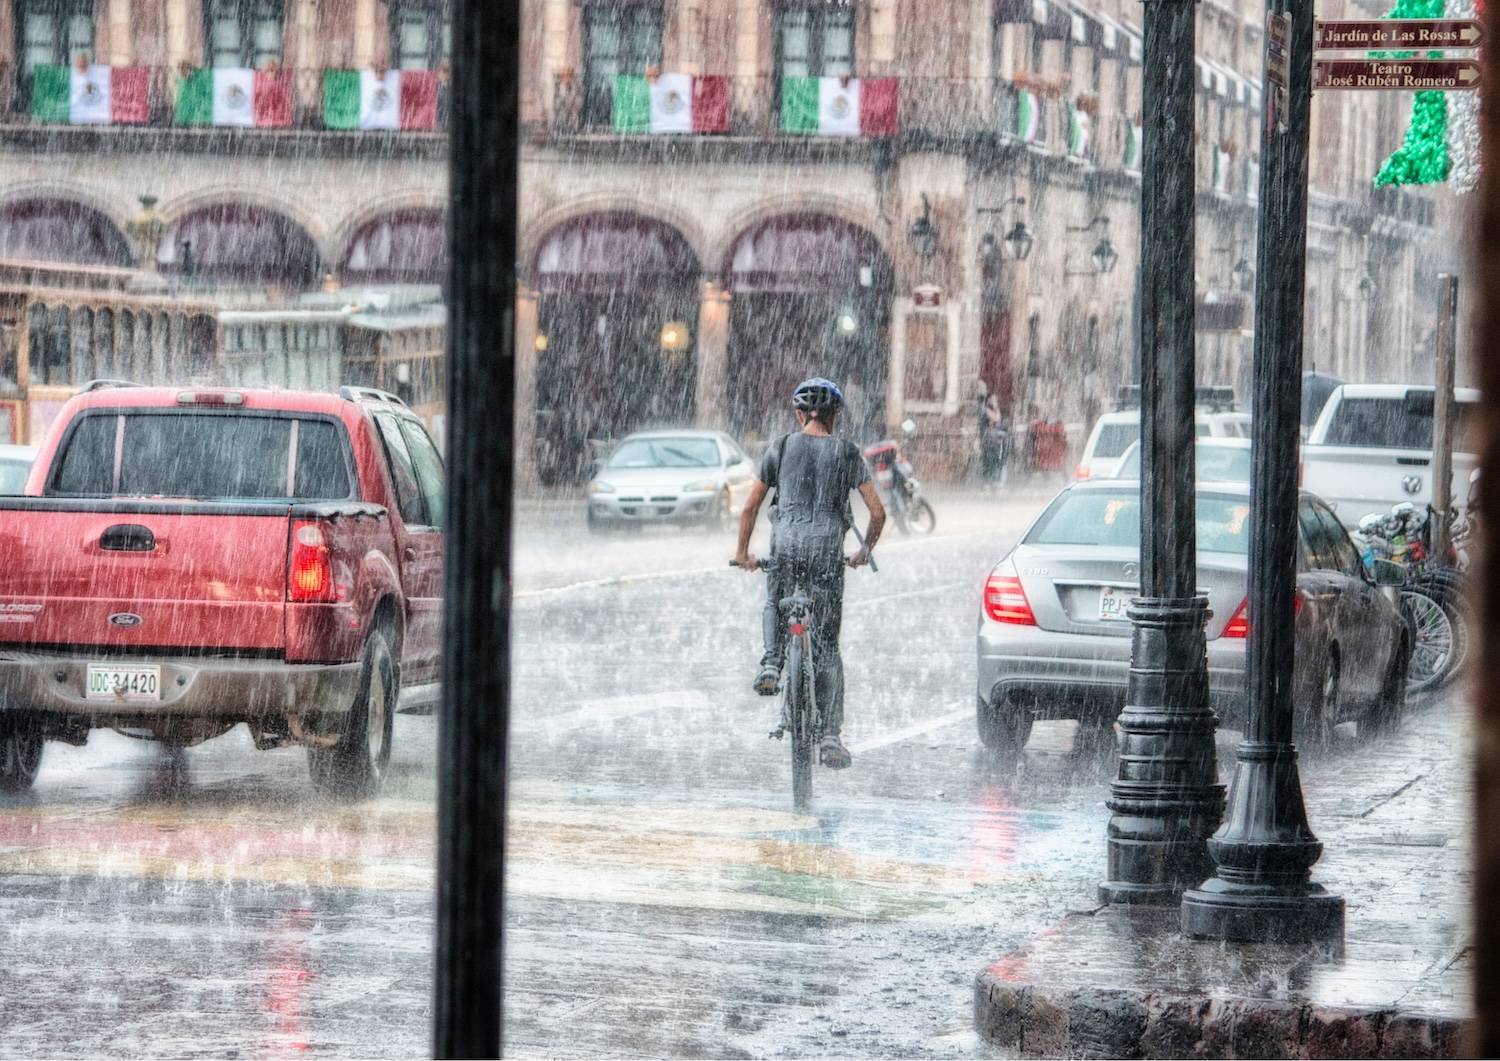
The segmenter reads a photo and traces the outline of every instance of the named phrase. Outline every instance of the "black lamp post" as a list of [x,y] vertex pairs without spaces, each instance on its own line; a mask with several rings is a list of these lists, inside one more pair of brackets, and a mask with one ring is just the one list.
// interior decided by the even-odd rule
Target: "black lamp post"
[[926,193],[922,193],[921,198],[923,207],[921,216],[912,224],[909,234],[909,242],[912,249],[918,257],[925,259],[931,258],[935,252],[939,234],[936,226],[932,223],[930,203]]
[[1117,253],[1106,235],[1100,239],[1091,255],[1091,259],[1098,274],[1107,274],[1112,271],[1118,259]]
[[1344,902],[1311,881],[1311,870],[1323,848],[1310,829],[1301,790],[1294,736],[1293,662],[1296,651],[1294,613],[1297,537],[1297,484],[1305,283],[1308,141],[1313,17],[1313,0],[1268,0],[1268,19],[1282,30],[1289,78],[1284,112],[1276,92],[1268,92],[1263,133],[1253,374],[1255,420],[1252,429],[1251,531],[1248,576],[1250,630],[1247,646],[1249,717],[1243,742],[1239,745],[1225,823],[1207,845],[1217,866],[1213,877],[1184,895],[1181,908],[1182,928],[1188,935],[1226,940],[1293,942],[1343,937]]
[[[981,237],[979,249],[982,257],[990,258],[1003,242],[1005,256],[1010,260],[1023,261],[1028,257],[1036,241],[1019,217],[1001,241],[997,241],[992,233],[987,232]],[[978,207],[975,212],[981,215],[990,214],[1002,214],[1011,204],[1024,206],[1026,201],[1025,197],[1013,197],[997,207]]]
[[1108,236],[1109,218],[1101,214],[1092,219],[1086,226],[1068,226],[1066,231],[1075,233],[1088,232],[1101,225],[1105,231],[1090,253],[1091,271],[1064,272],[1068,276],[1103,275],[1112,271],[1119,257]]
[[1214,736],[1217,721],[1209,706],[1204,624],[1208,615],[1207,600],[1197,593],[1194,462],[1195,364],[1194,0],[1153,0],[1144,4],[1143,162],[1142,166],[1140,300],[1141,458],[1141,594],[1130,605],[1133,641],[1117,776],[1107,803],[1112,812],[1107,832],[1107,878],[1100,886],[1100,899],[1112,903],[1168,904],[1212,871],[1206,845],[1223,812],[1223,787],[1217,783]]

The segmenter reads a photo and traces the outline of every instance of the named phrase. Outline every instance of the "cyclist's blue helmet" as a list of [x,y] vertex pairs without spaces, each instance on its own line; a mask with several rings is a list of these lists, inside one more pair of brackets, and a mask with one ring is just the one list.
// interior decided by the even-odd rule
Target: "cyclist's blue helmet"
[[843,405],[843,396],[838,386],[828,379],[816,377],[805,380],[794,389],[792,400],[795,409],[812,413],[825,412],[837,412]]

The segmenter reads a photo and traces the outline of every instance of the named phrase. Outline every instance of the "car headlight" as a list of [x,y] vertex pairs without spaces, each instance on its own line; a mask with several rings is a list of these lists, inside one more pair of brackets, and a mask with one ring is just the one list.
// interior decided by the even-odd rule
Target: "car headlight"
[[688,493],[713,491],[717,485],[716,480],[706,479],[690,483],[683,487],[683,492]]
[[595,480],[590,482],[588,489],[590,494],[612,494],[616,492],[616,487],[606,482]]

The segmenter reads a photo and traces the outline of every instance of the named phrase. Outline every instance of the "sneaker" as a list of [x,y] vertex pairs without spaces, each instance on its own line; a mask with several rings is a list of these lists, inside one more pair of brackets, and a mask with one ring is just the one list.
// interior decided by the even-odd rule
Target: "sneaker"
[[820,745],[820,764],[828,768],[837,770],[848,769],[852,764],[852,755],[842,743],[837,735],[826,735]]
[[773,664],[767,664],[762,667],[753,684],[754,691],[760,696],[767,697],[776,695],[779,686],[780,674],[780,668]]

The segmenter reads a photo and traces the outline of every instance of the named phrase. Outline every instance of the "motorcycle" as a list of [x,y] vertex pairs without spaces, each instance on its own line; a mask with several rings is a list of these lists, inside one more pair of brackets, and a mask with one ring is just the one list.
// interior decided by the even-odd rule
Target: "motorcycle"
[[1406,567],[1407,580],[1398,590],[1399,606],[1413,632],[1413,651],[1408,683],[1413,692],[1437,688],[1457,674],[1466,658],[1471,640],[1472,616],[1464,591],[1460,562],[1466,557],[1468,533],[1462,524],[1455,528],[1456,549],[1444,558],[1434,557],[1431,549],[1432,511],[1419,509],[1410,502],[1401,502],[1386,514],[1374,513],[1363,516],[1353,537],[1368,571],[1377,559],[1391,560]]
[[[930,534],[935,528],[935,512],[930,504],[921,494],[921,484],[914,478],[912,466],[902,455],[899,441],[893,439],[885,439],[871,445],[861,452],[872,470],[875,484],[881,498],[897,527],[904,534]],[[916,425],[909,418],[901,424],[903,436],[909,438],[915,433]]]

